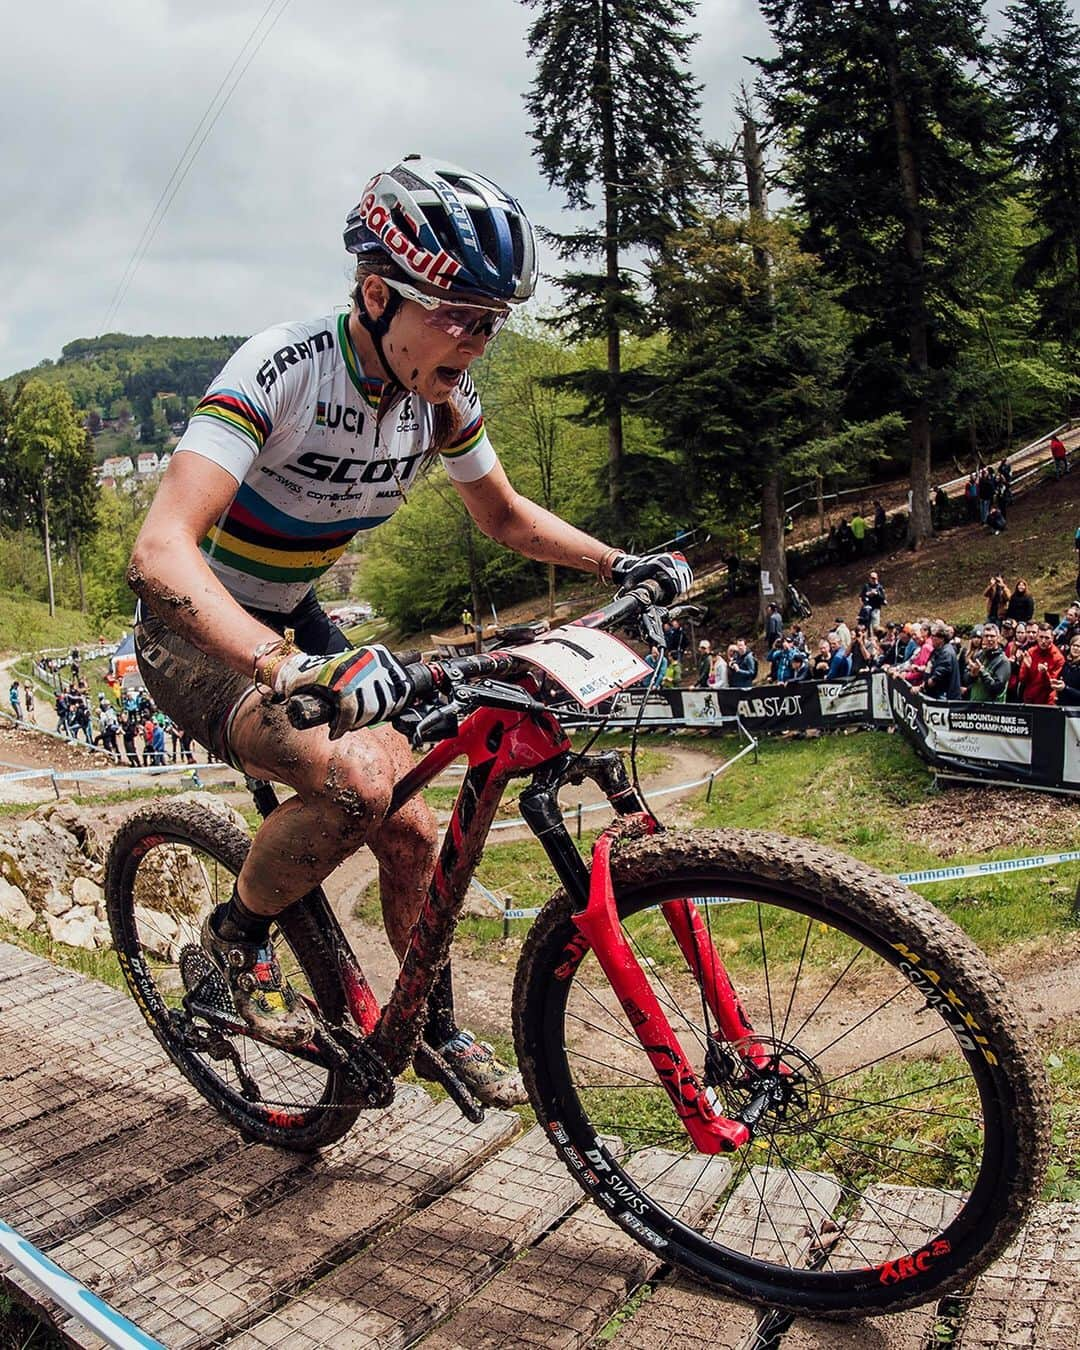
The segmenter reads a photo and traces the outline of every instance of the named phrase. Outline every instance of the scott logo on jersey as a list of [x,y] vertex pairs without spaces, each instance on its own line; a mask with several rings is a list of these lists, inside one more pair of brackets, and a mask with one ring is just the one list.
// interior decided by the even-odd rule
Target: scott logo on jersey
[[318,481],[339,484],[382,484],[396,477],[403,481],[407,480],[415,465],[422,457],[421,452],[397,459],[383,459],[373,460],[343,457],[323,452],[306,451],[281,467],[285,470]]

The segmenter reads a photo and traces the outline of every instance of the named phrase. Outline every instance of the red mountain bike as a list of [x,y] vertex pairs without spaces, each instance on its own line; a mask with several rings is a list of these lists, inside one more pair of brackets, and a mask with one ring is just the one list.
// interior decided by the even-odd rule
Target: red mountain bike
[[[441,1080],[469,1116],[481,1109],[419,1037],[436,974],[448,959],[455,923],[502,794],[513,777],[528,777],[519,805],[563,885],[531,927],[517,970],[512,1009],[517,1056],[539,1121],[578,1182],[630,1235],[669,1262],[729,1293],[789,1311],[866,1315],[916,1304],[958,1287],[1006,1247],[1038,1191],[1048,1153],[1047,1092],[1039,1058],[1003,985],[960,929],[894,880],[812,843],[746,830],[663,831],[616,753],[574,752],[542,692],[535,646],[409,669],[417,691],[414,734],[437,744],[396,787],[393,811],[460,756],[468,763],[431,886],[393,991],[381,1010],[320,889],[281,914],[274,936],[284,967],[320,1016],[314,1041],[290,1053],[260,1042],[237,1018],[226,987],[197,949],[198,924],[209,906],[228,896],[249,838],[211,810],[190,803],[147,807],[120,829],[108,858],[107,903],[115,946],[135,999],[168,1054],[208,1100],[248,1137],[295,1149],[314,1149],[342,1137],[363,1110],[387,1105],[406,1066]],[[605,628],[660,622],[655,583],[650,583],[540,641],[575,673],[567,680],[583,703],[597,699],[637,661]],[[585,858],[562,823],[558,788],[587,777],[602,787],[616,815]],[[289,712],[302,725],[327,715],[317,701],[298,699]],[[277,800],[265,783],[255,791],[264,814]]]

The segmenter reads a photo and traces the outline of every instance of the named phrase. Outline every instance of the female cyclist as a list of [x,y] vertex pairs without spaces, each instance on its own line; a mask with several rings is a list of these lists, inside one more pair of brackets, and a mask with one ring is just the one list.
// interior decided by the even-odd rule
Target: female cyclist
[[[135,636],[140,671],[155,703],[215,754],[254,776],[286,783],[296,792],[260,826],[230,899],[203,923],[202,946],[229,984],[239,1014],[264,1038],[289,1046],[309,1039],[312,1014],[283,978],[268,938],[272,920],[365,843],[378,859],[384,923],[400,957],[432,876],[436,850],[435,818],[419,798],[387,818],[392,786],[411,763],[408,742],[388,724],[410,698],[405,672],[382,645],[352,648],[318,605],[311,583],[342,554],[353,535],[389,519],[429,461],[437,458],[481,531],[532,559],[589,570],[622,586],[652,575],[666,581],[672,596],[686,589],[691,575],[681,555],[628,556],[575,528],[514,491],[491,446],[469,370],[518,304],[533,294],[537,273],[534,232],[519,203],[482,175],[415,155],[372,177],[345,223],[344,244],[358,258],[349,311],[272,328],[250,339],[234,354],[198,404],[159,487],[135,547],[127,577],[139,597]],[[518,1076],[454,1022],[449,970],[437,985],[425,1037],[483,1102],[502,1105],[525,1099]],[[316,689],[333,700],[336,712],[329,727],[297,733],[280,704],[293,693]]]

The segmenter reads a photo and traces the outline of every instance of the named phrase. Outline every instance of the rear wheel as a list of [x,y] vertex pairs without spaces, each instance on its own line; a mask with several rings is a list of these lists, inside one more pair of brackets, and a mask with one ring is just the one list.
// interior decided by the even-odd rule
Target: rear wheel
[[[726,1158],[697,1154],[598,964],[575,928],[566,896],[556,896],[537,919],[524,948],[514,989],[517,1055],[539,1118],[578,1181],[631,1235],[666,1260],[739,1297],[794,1311],[865,1315],[921,1303],[961,1284],[995,1257],[1015,1235],[1041,1183],[1048,1147],[1047,1091],[1039,1057],[999,980],[961,931],[902,885],[840,855],[797,841],[751,832],[697,831],[639,841],[621,847],[612,866],[621,925],[700,1082],[711,1088],[720,1112],[733,1118],[766,1101],[750,1146]],[[658,906],[691,896],[754,1026],[753,1040],[726,1041]],[[619,1138],[623,1156],[604,1137]]]
[[[251,840],[226,818],[196,803],[177,803],[138,811],[118,831],[108,857],[105,888],[108,919],[121,968],[142,1014],[171,1059],[213,1106],[250,1138],[300,1151],[316,1150],[341,1138],[356,1120],[360,1107],[339,1073],[242,1035],[228,1036],[183,1009],[185,990],[179,967],[181,950],[198,946],[200,924],[213,906],[228,899]],[[311,917],[301,904],[284,913],[271,935],[284,974],[299,993],[316,1003],[324,1020],[340,1026],[346,1014],[344,997]]]

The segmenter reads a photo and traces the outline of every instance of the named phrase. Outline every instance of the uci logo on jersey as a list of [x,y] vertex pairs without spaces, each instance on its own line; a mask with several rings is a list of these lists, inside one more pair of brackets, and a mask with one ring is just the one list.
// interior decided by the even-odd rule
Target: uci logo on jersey
[[333,340],[331,333],[325,330],[306,340],[280,348],[261,365],[257,373],[257,382],[262,390],[268,390],[276,381],[279,374],[283,375],[288,367],[295,365],[301,361],[310,359],[316,354],[331,348]]

